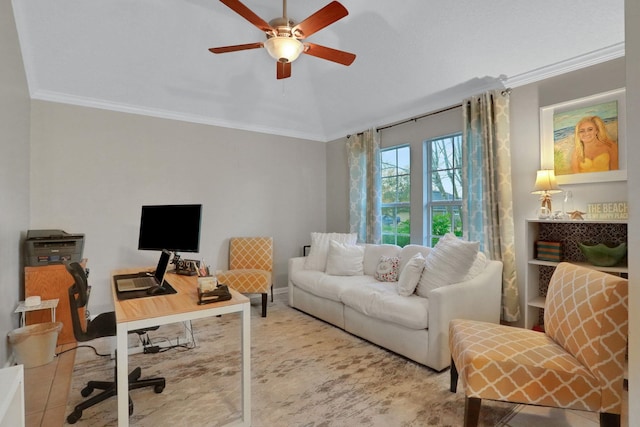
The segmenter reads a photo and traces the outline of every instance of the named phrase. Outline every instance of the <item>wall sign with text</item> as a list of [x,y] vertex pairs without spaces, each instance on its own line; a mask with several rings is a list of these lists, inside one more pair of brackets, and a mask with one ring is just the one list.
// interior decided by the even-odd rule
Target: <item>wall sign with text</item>
[[596,220],[628,220],[628,209],[627,202],[605,202],[603,203],[591,203],[587,204],[587,215],[589,219]]

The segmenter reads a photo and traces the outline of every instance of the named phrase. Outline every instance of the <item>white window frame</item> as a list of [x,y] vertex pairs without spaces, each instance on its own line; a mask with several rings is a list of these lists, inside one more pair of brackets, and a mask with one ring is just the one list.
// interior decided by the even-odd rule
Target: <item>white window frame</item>
[[[393,222],[395,233],[385,233],[384,230],[385,225],[383,213],[385,209],[392,208],[394,212],[393,218],[397,218],[399,217],[397,213],[398,209],[406,209],[410,215],[411,209],[411,203],[410,190],[409,192],[409,201],[405,202],[399,202],[396,197],[396,201],[391,203],[385,203],[381,200],[381,213],[382,229],[381,234],[383,243],[399,244],[398,239],[400,236],[404,240],[406,240],[406,244],[410,244],[410,228],[408,233],[398,233],[398,222],[392,220]],[[411,187],[411,149],[410,144],[401,144],[390,147],[382,148],[380,158],[381,163],[380,167],[381,179],[381,183],[384,179],[382,161],[382,153],[392,151],[396,151],[396,168],[401,168],[398,164],[398,150],[407,148],[409,151],[409,163],[407,173],[392,175],[396,177],[407,176],[409,180],[409,191]],[[392,242],[385,238],[386,237],[393,236],[393,242]],[[402,241],[399,245],[403,245]],[[396,196],[398,193],[396,189]]]
[[[439,208],[446,209],[453,217],[453,210],[457,208],[458,213],[461,215],[463,202],[462,197],[462,184],[461,179],[462,175],[461,152],[457,153],[456,149],[461,151],[462,135],[461,131],[452,134],[431,138],[424,141],[424,161],[425,169],[423,197],[425,202],[423,211],[424,213],[424,227],[425,234],[423,244],[426,246],[433,246],[442,235],[434,235],[432,224],[433,220],[432,215],[434,208]],[[459,199],[445,200],[433,200],[433,173],[437,171],[453,171],[458,170],[460,178]],[[432,153],[435,142],[450,139],[454,140],[459,137],[459,143],[457,147],[455,141],[452,142],[454,153],[452,157],[454,160],[457,154],[459,157],[459,164],[454,164],[449,167],[442,167],[435,169],[432,161],[433,157]],[[449,232],[453,232],[455,227],[456,221],[451,221]],[[459,235],[464,229],[464,225],[460,217],[460,223],[461,229]]]

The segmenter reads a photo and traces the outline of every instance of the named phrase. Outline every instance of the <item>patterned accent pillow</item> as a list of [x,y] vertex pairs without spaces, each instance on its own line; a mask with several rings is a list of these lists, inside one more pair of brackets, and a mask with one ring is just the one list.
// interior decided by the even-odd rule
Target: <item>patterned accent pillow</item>
[[399,257],[381,256],[378,263],[375,274],[374,276],[376,280],[384,282],[394,282],[398,280]]

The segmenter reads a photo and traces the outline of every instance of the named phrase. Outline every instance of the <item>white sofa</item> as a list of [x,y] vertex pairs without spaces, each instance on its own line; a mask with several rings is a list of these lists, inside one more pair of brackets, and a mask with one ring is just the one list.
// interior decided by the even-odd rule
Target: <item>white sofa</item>
[[[502,262],[484,259],[480,269],[476,269],[471,279],[433,289],[423,296],[413,293],[407,297],[398,294],[398,282],[384,282],[377,280],[375,276],[381,256],[398,257],[400,273],[418,252],[426,259],[430,252],[439,249],[409,244],[403,248],[393,245],[363,245],[362,274],[344,275],[332,275],[320,269],[305,269],[306,257],[290,258],[288,265],[288,280],[289,304],[293,307],[332,324],[346,331],[438,371],[445,369],[450,365],[450,354],[448,346],[448,327],[451,319],[462,318],[498,323],[500,316],[502,272]],[[466,272],[465,280],[473,273]]]

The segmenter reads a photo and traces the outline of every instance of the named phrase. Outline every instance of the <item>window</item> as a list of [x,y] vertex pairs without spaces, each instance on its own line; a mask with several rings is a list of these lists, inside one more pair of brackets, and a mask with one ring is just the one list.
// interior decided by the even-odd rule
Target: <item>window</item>
[[425,228],[426,232],[425,245],[434,246],[443,235],[451,231],[457,236],[462,236],[463,228],[462,215],[462,134],[455,134],[450,136],[441,137],[425,141],[425,155],[426,171],[424,191],[425,207]]
[[382,243],[404,246],[410,243],[410,149],[409,145],[403,145],[381,150],[381,178],[382,198],[381,209],[382,231]]

